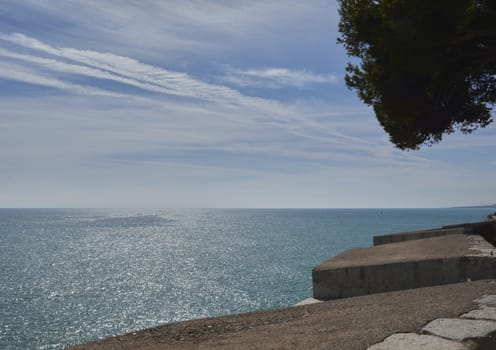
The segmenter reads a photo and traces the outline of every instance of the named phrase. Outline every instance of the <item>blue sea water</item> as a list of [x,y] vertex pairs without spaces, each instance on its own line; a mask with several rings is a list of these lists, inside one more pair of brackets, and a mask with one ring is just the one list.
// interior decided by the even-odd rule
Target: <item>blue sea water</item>
[[447,224],[484,220],[492,209],[476,208],[451,209],[282,209],[278,210],[260,209],[124,210],[0,209],[0,349],[61,349],[67,346],[175,321],[289,306],[311,295],[311,270],[314,265],[346,249],[372,245],[372,235],[437,227]]

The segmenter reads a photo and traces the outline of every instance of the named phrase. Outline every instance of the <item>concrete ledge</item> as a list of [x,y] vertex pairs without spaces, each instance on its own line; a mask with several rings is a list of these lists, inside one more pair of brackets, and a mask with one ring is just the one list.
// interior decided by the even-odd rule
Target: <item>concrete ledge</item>
[[484,236],[487,240],[492,242],[496,241],[496,220],[488,220],[480,222],[446,225],[440,228],[407,232],[397,233],[382,235],[377,235],[373,237],[373,245],[379,245],[428,238],[453,234],[471,234]]
[[456,225],[451,225],[443,226],[443,228],[451,229],[463,227],[466,234],[479,235],[485,239],[492,244],[496,246],[496,220],[487,220],[487,221],[472,223],[468,223]]
[[468,280],[476,280],[496,277],[496,258],[493,254],[494,247],[489,244],[479,236],[471,236],[463,234],[453,234],[443,236],[402,242],[350,250],[336,256],[315,267],[312,272],[313,282],[313,297],[319,299],[332,299],[384,292],[462,282]]
[[443,226],[442,229],[446,229],[463,228],[466,234],[477,234],[482,235],[490,233],[496,233],[496,221],[492,220],[485,220],[487,221],[460,224],[448,225]]
[[456,228],[423,230],[410,232],[389,234],[383,235],[378,235],[373,237],[373,242],[374,246],[378,245],[394,243],[398,242],[428,238],[447,235],[452,234],[465,234],[465,227],[456,227]]

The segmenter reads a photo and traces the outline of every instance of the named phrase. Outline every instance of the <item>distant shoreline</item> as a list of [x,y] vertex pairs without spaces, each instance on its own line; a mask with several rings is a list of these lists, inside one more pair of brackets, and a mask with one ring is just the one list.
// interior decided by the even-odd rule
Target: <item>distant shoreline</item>
[[496,204],[492,204],[490,205],[486,205],[468,206],[461,206],[449,207],[449,209],[462,209],[479,208],[496,208]]

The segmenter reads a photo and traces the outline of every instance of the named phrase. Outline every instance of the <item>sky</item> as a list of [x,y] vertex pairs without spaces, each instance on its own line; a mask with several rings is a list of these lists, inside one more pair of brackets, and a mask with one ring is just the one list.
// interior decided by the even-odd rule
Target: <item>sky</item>
[[467,136],[459,133],[446,136],[441,143],[415,151],[400,151],[393,146],[377,121],[371,108],[363,104],[344,84],[345,65],[349,60],[343,48],[336,43],[339,16],[336,2],[327,0],[241,1],[139,0],[66,0],[2,0],[0,11],[0,207],[209,208],[383,208],[442,207],[496,203],[494,175],[496,168],[496,126],[492,124]]

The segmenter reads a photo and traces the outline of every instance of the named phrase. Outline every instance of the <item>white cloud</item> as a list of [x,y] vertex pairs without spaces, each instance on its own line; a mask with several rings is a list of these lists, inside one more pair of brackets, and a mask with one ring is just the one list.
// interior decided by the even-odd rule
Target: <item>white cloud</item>
[[246,86],[264,88],[303,87],[312,84],[334,84],[338,82],[337,76],[333,74],[322,75],[313,73],[306,70],[292,70],[284,68],[272,68],[258,69],[242,70],[229,67],[226,73],[221,79],[221,81],[233,84],[237,86]]
[[[0,39],[54,56],[73,61],[99,69],[93,70],[80,66],[69,65],[58,62],[31,58],[25,55],[19,58],[43,64],[49,68],[57,69],[102,78],[117,80],[135,85],[145,83],[150,85],[141,84],[140,87],[148,89],[156,89],[160,87],[159,91],[173,95],[203,99],[208,101],[239,104],[243,98],[237,91],[221,86],[209,84],[193,79],[186,74],[165,69],[142,63],[134,59],[117,55],[87,50],[79,50],[71,48],[56,48],[42,42],[19,33],[12,34],[0,34]],[[128,78],[125,80],[104,72],[106,71]],[[3,55],[8,54],[5,50]]]
[[[112,53],[57,46],[20,34],[1,34],[0,39],[10,44],[0,50],[0,77],[63,90],[68,94],[44,96],[0,96],[0,162],[10,170],[1,176],[3,188],[22,188],[22,181],[37,184],[27,174],[33,174],[54,184],[63,183],[67,192],[76,182],[78,188],[108,186],[139,188],[140,183],[153,183],[146,189],[152,194],[162,186],[175,191],[175,199],[182,197],[180,189],[199,183],[208,183],[212,191],[225,191],[224,203],[230,195],[220,182],[231,182],[230,194],[249,180],[254,193],[259,179],[267,194],[273,188],[298,187],[290,205],[298,205],[296,198],[308,189],[319,193],[322,206],[332,205],[333,190],[346,197],[346,191],[356,192],[353,198],[356,204],[367,190],[371,173],[376,187],[386,187],[397,178],[404,176],[416,184],[411,187],[422,188],[422,176],[435,176],[434,168],[442,167],[456,173],[456,168],[445,162],[415,153],[405,153],[392,149],[370,110],[361,106],[337,106],[320,100],[304,99],[282,103],[271,99],[248,96],[231,87],[208,83],[191,75]],[[290,86],[305,86],[309,84],[333,84],[333,77],[305,71],[282,69],[231,70],[241,78],[251,79],[250,84],[260,83]],[[404,195],[409,192],[405,180],[398,185]],[[285,201],[266,202],[276,207]],[[315,196],[309,196],[306,203],[311,203]],[[121,84],[137,89],[122,89]],[[256,194],[250,203],[257,203]],[[332,190],[319,191],[327,186]],[[119,83],[118,87],[106,81]]]
[[[122,0],[117,3],[111,0],[62,1],[54,0],[25,0],[21,2],[14,0],[3,0],[2,7],[6,16],[16,16],[21,11],[42,18],[61,20],[62,24],[70,23],[70,34],[55,31],[50,35],[60,40],[77,40],[96,50],[108,50],[126,55],[135,50],[143,51],[149,50],[150,55],[160,57],[162,62],[168,62],[195,57],[216,56],[236,52],[242,54],[256,49],[269,48],[284,43],[285,48],[297,41],[302,45],[314,46],[316,40],[322,43],[335,35],[338,17],[336,2],[324,0],[301,1],[291,0],[282,1],[274,0],[233,1],[199,0],[170,0],[166,1],[154,0]],[[320,39],[314,35],[318,31],[325,32],[327,37]]]
[[[70,64],[52,59],[23,54],[19,54],[8,50],[0,49],[0,56],[36,64],[43,67],[54,71],[73,74],[82,75],[94,78],[101,79],[111,80],[136,87],[140,88],[140,89],[168,94],[177,94],[176,92],[163,86],[160,86],[120,75],[111,73],[102,69],[92,68],[85,65]],[[64,87],[59,84],[60,89]]]
[[[296,108],[271,100],[243,95],[236,90],[220,85],[211,84],[195,79],[184,73],[173,71],[143,63],[131,58],[107,53],[69,48],[57,48],[19,33],[13,34],[0,34],[2,40],[56,57],[60,60],[44,57],[15,53],[9,50],[1,50],[0,55],[14,59],[31,63],[53,71],[83,75],[99,79],[107,79],[134,86],[144,90],[162,93],[168,95],[192,98],[216,104],[224,108],[235,108],[239,111],[231,114],[238,122],[245,123],[251,119],[260,122],[282,124],[291,129],[296,130],[300,122],[307,122],[309,117],[305,108]],[[325,78],[306,73],[286,71],[283,75],[280,70],[275,72],[265,72],[266,76],[276,77],[281,81],[310,81],[321,80]],[[242,118],[237,117],[240,109],[250,109],[249,117]],[[77,62],[77,64],[64,62],[65,61]],[[334,134],[334,137],[340,138],[339,134]]]
[[[120,150],[124,153],[134,148],[144,152],[151,150],[204,149],[221,152],[282,156],[292,159],[328,164],[334,161],[345,162],[363,162],[380,165],[404,166],[406,162],[426,166],[432,163],[425,157],[415,153],[403,153],[393,149],[374,120],[371,111],[362,107],[337,107],[321,101],[304,100],[282,103],[272,100],[247,96],[229,87],[206,83],[187,74],[147,64],[131,58],[113,54],[70,48],[59,48],[21,34],[1,34],[0,39],[29,49],[45,57],[0,49],[0,55],[15,61],[15,65],[2,62],[1,77],[62,89],[70,93],[118,97],[120,101],[108,100],[118,114],[136,120],[127,130],[121,130],[119,117],[110,117],[118,121],[110,125],[99,149],[119,150],[126,139],[128,148]],[[276,81],[280,84],[301,84],[311,82],[333,81],[332,76],[321,76],[307,72],[280,69],[238,71],[254,79]],[[84,86],[70,81],[71,77],[61,73],[114,81],[159,94],[155,95],[124,93],[110,89],[106,90],[97,82],[93,82],[94,86]],[[97,110],[90,103],[85,114],[95,114],[99,123],[106,123],[105,114]],[[108,147],[114,138],[118,141],[115,147]],[[187,97],[187,100],[175,100],[174,96]],[[124,108],[122,97],[133,102],[126,103]]]
[[[494,165],[490,160],[495,148],[494,128],[465,138],[455,134],[430,150],[404,153],[393,148],[369,108],[364,107],[335,81],[341,76],[347,59],[343,48],[333,44],[337,31],[337,2],[325,0],[255,0],[251,1],[199,0],[88,0],[84,1],[34,0],[3,0],[1,13],[11,20],[0,23],[0,32],[17,34],[0,34],[0,162],[0,205],[45,206],[300,206],[419,206],[481,201],[494,195],[491,176]],[[250,96],[237,87],[273,88],[262,98]],[[37,85],[41,88],[26,89],[10,80]],[[294,94],[281,87],[301,89]],[[221,67],[221,77],[211,75]]]
[[[11,79],[58,88],[72,93],[81,94],[121,97],[132,100],[137,111],[130,111],[128,106],[122,111],[123,115],[141,115],[138,125],[127,131],[120,131],[118,137],[115,130],[120,130],[119,125],[113,125],[113,136],[122,139],[134,139],[131,149],[155,149],[159,140],[168,139],[167,149],[178,147],[185,149],[194,144],[219,152],[229,152],[251,154],[267,154],[287,157],[292,159],[326,163],[331,161],[394,162],[407,158],[422,162],[418,157],[404,155],[392,149],[387,143],[351,134],[353,130],[363,128],[364,122],[344,123],[349,117],[349,108],[335,108],[324,103],[316,104],[306,102],[286,103],[244,95],[232,88],[203,82],[186,74],[146,64],[134,59],[108,53],[50,46],[38,40],[17,33],[13,34],[0,34],[0,39],[56,58],[37,56],[0,49],[0,55],[18,62],[0,71],[0,76]],[[311,82],[331,82],[334,78],[305,72],[280,69],[248,70],[244,74],[253,78],[268,80],[278,84],[303,84]],[[71,77],[59,73],[64,73],[114,81],[147,91],[162,94],[158,96],[126,93],[112,90],[104,90],[101,84],[94,82],[94,86],[84,86],[71,82]],[[188,101],[174,101],[173,96],[192,98]],[[138,131],[147,137],[134,138]],[[30,67],[18,65],[26,62]],[[111,137],[105,139],[108,146]],[[360,118],[371,118],[368,114]],[[163,152],[164,146],[157,146]],[[218,134],[218,130],[222,130],[223,135]],[[202,104],[208,102],[208,108]]]
[[55,88],[78,94],[89,95],[96,95],[114,97],[126,97],[123,94],[115,93],[92,87],[69,83],[55,78],[44,76],[32,71],[25,67],[15,64],[3,62],[0,62],[0,78],[18,81],[30,84],[41,85],[48,87]]

